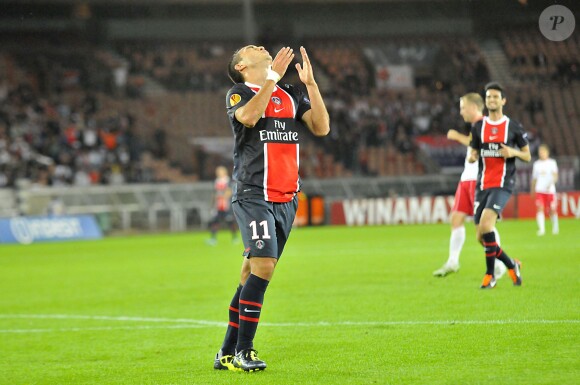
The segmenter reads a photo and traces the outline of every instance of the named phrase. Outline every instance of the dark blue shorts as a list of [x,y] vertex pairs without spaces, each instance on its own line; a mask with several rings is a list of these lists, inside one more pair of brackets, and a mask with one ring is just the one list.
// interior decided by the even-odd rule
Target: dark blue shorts
[[477,189],[476,192],[474,206],[474,220],[475,224],[479,224],[483,211],[486,208],[494,210],[500,218],[502,212],[511,196],[511,192],[501,188],[493,188],[491,189],[481,190]]
[[277,203],[269,202],[259,199],[244,199],[233,202],[232,206],[242,237],[245,249],[243,255],[248,258],[253,257],[270,257],[279,258],[281,255],[290,233],[295,218],[298,202],[297,195],[290,202],[284,203]]

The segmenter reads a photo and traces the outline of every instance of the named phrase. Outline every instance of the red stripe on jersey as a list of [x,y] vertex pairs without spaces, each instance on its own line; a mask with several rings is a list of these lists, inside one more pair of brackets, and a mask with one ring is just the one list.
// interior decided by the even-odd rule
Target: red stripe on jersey
[[258,307],[262,308],[262,304],[256,302],[241,300],[240,298],[239,302],[240,304],[244,304]]
[[[481,184],[481,190],[492,188],[504,187],[504,181],[506,170],[506,159],[502,157],[483,157],[483,166]],[[482,126],[481,139],[482,143],[496,143],[500,145],[507,142],[508,134],[508,129],[509,119],[505,116],[497,122],[491,121],[487,118],[484,118]]]
[[294,143],[264,143],[264,156],[265,160],[264,183],[265,200],[273,202],[288,202],[292,200],[298,188],[298,169],[299,165],[298,154],[298,144]]
[[289,94],[277,85],[272,94],[271,100],[268,105],[264,113],[265,117],[284,118],[294,118],[296,110],[295,102]]
[[[296,114],[297,107],[293,98],[283,89],[276,85],[276,86],[272,93],[270,101],[267,106],[265,111],[262,117],[277,118],[294,118]],[[260,87],[256,86],[250,86],[251,90],[256,93],[260,91]]]
[[484,158],[484,175],[482,179],[482,190],[486,189],[499,187],[503,187],[503,182],[505,171],[505,158]]

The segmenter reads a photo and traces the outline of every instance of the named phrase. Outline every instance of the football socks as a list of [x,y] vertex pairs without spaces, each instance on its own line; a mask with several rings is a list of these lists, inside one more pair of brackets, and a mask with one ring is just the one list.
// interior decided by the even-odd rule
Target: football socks
[[243,287],[240,283],[233,297],[229,307],[229,321],[226,333],[223,344],[221,350],[224,355],[234,355],[238,337],[239,321],[239,304],[240,294]]
[[514,261],[506,254],[502,248],[498,247],[497,255],[497,259],[498,259],[504,263],[508,269],[513,269],[515,264],[514,265]]
[[269,283],[270,282],[253,274],[250,275],[242,289],[240,294],[239,305],[239,325],[236,352],[241,352],[241,351],[253,348],[253,340],[257,329],[265,292]]
[[494,273],[495,259],[497,255],[498,246],[495,238],[495,234],[493,231],[483,235],[483,245],[485,249],[486,265],[486,274],[493,276]]

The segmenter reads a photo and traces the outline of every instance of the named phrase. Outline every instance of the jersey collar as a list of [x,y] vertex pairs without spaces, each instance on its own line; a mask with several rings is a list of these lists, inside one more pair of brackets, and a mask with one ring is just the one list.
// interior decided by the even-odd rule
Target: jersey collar
[[487,122],[493,125],[495,125],[500,124],[504,122],[508,119],[507,115],[503,115],[498,121],[494,121],[489,118],[489,116],[487,116],[485,117]]
[[[248,87],[250,88],[254,88],[261,89],[262,87],[258,85],[248,82],[243,83]],[[273,93],[277,90],[278,86],[279,85],[276,85],[272,93]]]
[[256,88],[261,89],[261,86],[248,82],[245,82],[244,84],[249,87],[252,88]]

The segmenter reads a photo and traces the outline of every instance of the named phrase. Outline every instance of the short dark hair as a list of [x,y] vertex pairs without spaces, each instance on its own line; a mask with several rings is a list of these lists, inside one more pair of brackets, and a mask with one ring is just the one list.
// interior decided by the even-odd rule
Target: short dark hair
[[239,49],[234,52],[234,53],[228,65],[228,75],[232,82],[237,83],[243,83],[244,81],[243,75],[242,75],[240,71],[238,71],[235,67],[241,60],[240,49]]
[[485,85],[485,92],[486,92],[491,89],[494,90],[500,91],[500,92],[502,99],[506,97],[504,89],[500,83],[496,82],[491,82]]

